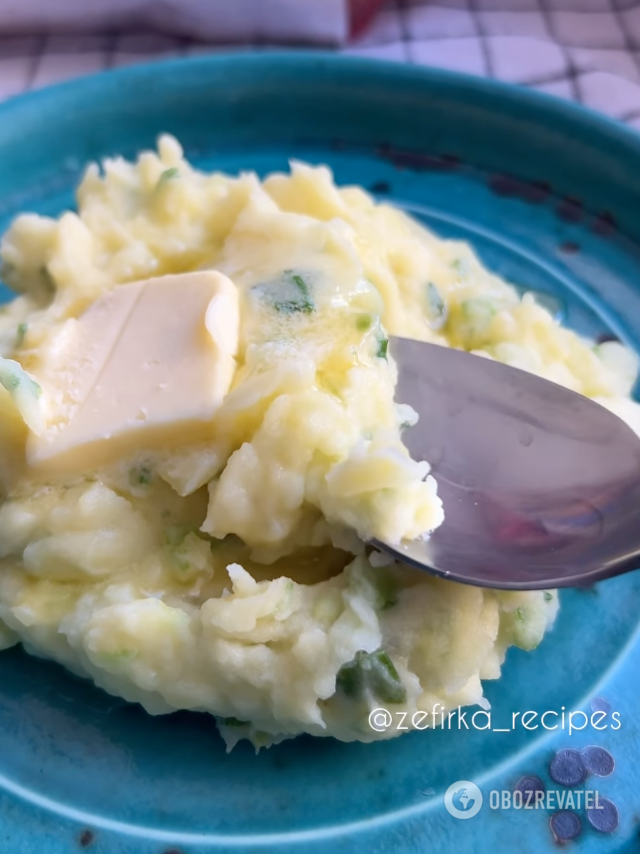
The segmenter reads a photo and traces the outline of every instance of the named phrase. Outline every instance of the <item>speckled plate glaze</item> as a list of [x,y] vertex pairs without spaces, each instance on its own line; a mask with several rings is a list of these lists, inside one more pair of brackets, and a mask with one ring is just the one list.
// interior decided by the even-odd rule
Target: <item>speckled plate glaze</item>
[[[640,572],[581,591],[563,591],[558,623],[534,654],[510,649],[501,681],[485,686],[492,705],[492,731],[458,729],[417,732],[391,742],[365,745],[307,738],[286,742],[256,756],[246,743],[227,755],[211,718],[189,712],[155,718],[16,648],[0,655],[0,849],[17,854],[69,854],[83,848],[102,854],[241,854],[417,853],[548,852],[556,850],[546,810],[491,810],[491,790],[512,790],[523,774],[537,775],[550,789],[549,763],[558,749],[593,744],[609,749],[617,763],[612,775],[586,781],[619,807],[619,827],[611,835],[595,831],[581,809],[582,830],[572,845],[582,852],[637,852],[640,809]],[[592,335],[616,335],[640,349],[640,136],[577,107],[531,92],[438,71],[309,54],[229,55],[135,67],[32,94],[0,106],[0,227],[23,209],[55,215],[73,203],[72,190],[84,162],[116,153],[132,156],[166,130],[178,135],[196,164],[229,171],[285,169],[289,157],[333,166],[338,183],[355,182],[410,211],[439,234],[469,240],[490,268],[520,285],[560,296],[570,324]],[[620,717],[621,728],[577,732],[511,729],[513,712],[599,708],[601,696]],[[457,780],[475,781],[484,795],[483,809],[469,821],[456,820],[444,809],[443,794]]]

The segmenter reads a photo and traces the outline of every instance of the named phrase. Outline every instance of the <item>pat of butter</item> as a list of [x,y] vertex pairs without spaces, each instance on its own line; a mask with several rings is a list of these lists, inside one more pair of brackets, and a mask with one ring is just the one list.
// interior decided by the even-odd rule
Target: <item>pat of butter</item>
[[212,270],[161,277],[119,286],[113,292],[95,302],[77,321],[72,321],[54,370],[42,381],[47,411],[47,425],[41,435],[30,434],[27,443],[27,464],[54,473],[85,471],[137,450],[176,446],[211,435],[211,421],[232,383],[239,335],[239,300],[237,288],[226,276]]

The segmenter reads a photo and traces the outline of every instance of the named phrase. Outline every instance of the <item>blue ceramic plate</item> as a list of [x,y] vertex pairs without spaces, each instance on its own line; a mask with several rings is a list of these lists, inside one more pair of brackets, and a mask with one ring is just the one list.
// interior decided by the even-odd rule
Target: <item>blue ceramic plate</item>
[[[610,777],[589,779],[584,786],[617,803],[621,823],[612,835],[595,831],[580,808],[583,829],[574,846],[582,852],[638,851],[640,808],[640,572],[581,591],[562,591],[558,623],[534,654],[510,649],[501,681],[485,686],[493,706],[492,731],[458,729],[412,733],[391,742],[365,745],[302,737],[256,755],[245,742],[228,755],[210,717],[187,713],[155,718],[16,648],[0,655],[0,850],[20,854],[69,854],[85,847],[99,854],[144,854],[274,852],[281,854],[471,852],[545,852],[555,850],[547,810],[491,809],[492,791],[510,791],[523,773],[537,774],[553,790],[547,767],[556,749],[596,744],[609,748],[618,764]],[[232,56],[155,64],[89,78],[21,98],[0,107],[0,227],[23,209],[54,215],[73,204],[72,191],[84,162],[116,153],[132,156],[166,130],[177,135],[197,165],[229,171],[286,169],[288,157],[332,165],[339,183],[354,182],[405,208],[440,235],[470,240],[490,269],[523,287],[551,292],[563,300],[569,324],[591,335],[614,334],[640,350],[640,136],[578,108],[531,92],[438,71],[294,53]],[[598,695],[619,715],[620,728],[580,731],[511,728],[513,713],[590,709]],[[444,809],[443,792],[459,780],[475,781],[484,795],[484,806],[472,820],[455,819]]]

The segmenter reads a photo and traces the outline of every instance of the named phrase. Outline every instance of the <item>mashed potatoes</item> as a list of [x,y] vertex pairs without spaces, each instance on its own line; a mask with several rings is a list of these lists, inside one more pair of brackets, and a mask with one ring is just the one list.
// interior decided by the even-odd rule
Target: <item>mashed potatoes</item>
[[[58,661],[154,714],[187,708],[214,713],[228,745],[248,737],[258,748],[303,732],[365,742],[396,735],[396,729],[377,734],[368,724],[368,710],[379,705],[410,712],[470,704],[485,705],[481,680],[497,678],[509,644],[534,649],[559,607],[555,592],[498,592],[444,582],[391,561],[363,544],[371,536],[392,542],[424,535],[442,522],[443,512],[427,462],[410,460],[401,440],[402,427],[416,419],[412,409],[393,403],[396,371],[387,346],[390,333],[472,350],[541,375],[603,402],[637,425],[640,421],[628,394],[636,374],[636,358],[616,342],[596,346],[560,326],[545,307],[486,271],[466,244],[439,240],[393,207],[377,204],[358,187],[337,188],[328,169],[295,163],[289,175],[227,177],[190,168],[174,138],[162,137],[158,153],[145,152],[134,165],[118,158],[89,168],[78,190],[78,211],[54,219],[26,214],[16,220],[2,242],[3,278],[19,295],[0,314],[0,467],[4,496],[0,512],[0,614],[4,646],[20,641],[30,650]],[[201,269],[216,269],[234,283],[240,295],[240,334],[235,377],[203,440],[184,442],[179,431],[160,449],[142,446],[94,470],[52,477],[26,464],[28,442],[57,418],[67,336],[90,305],[124,283]]]

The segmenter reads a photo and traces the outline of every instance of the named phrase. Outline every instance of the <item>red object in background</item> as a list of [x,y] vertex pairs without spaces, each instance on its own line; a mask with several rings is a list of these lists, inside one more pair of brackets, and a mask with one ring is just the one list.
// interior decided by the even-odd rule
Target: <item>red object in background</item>
[[350,25],[350,37],[354,38],[360,35],[369,24],[377,12],[382,6],[385,0],[348,0],[349,5]]

